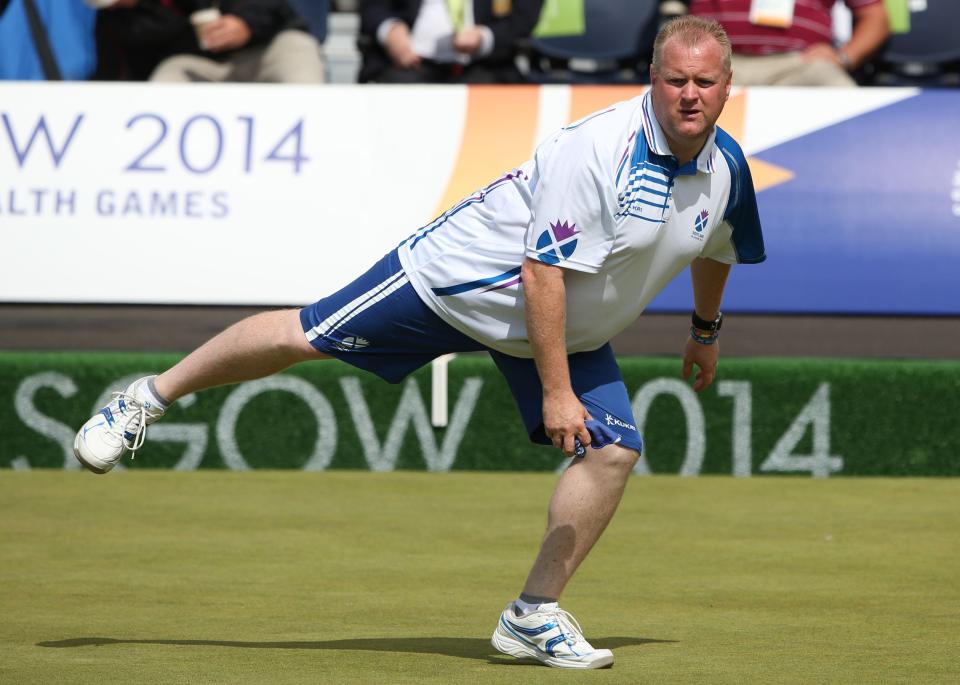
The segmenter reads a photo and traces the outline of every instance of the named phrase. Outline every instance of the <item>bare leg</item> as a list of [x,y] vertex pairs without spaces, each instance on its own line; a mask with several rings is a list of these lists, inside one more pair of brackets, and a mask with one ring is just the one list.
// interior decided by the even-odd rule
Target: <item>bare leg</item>
[[639,455],[636,451],[612,445],[597,451],[588,450],[588,456],[574,461],[561,477],[550,502],[547,529],[537,558],[524,585],[524,593],[532,596],[558,598],[575,571],[608,525],[620,501],[630,474]]
[[260,378],[280,371],[298,362],[329,357],[319,352],[308,343],[301,327],[298,310],[283,310],[260,313],[247,318],[231,326],[205,343],[167,371],[159,375],[155,381],[157,392],[171,402],[187,394],[208,388]]

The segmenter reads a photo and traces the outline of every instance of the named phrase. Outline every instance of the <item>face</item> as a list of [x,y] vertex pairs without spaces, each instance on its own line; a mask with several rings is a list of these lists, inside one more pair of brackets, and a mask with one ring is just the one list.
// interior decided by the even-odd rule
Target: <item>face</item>
[[672,152],[684,162],[699,152],[723,109],[731,88],[731,74],[725,73],[722,64],[722,49],[713,39],[706,38],[696,45],[689,47],[673,37],[664,44],[661,64],[651,68],[652,98],[655,114],[669,142]]

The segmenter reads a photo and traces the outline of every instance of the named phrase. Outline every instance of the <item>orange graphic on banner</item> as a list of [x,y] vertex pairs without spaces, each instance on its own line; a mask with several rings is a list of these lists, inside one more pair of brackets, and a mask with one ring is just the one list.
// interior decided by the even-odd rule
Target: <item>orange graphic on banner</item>
[[569,122],[574,122],[596,111],[604,109],[615,103],[641,95],[646,90],[646,86],[571,86]]
[[[539,109],[539,86],[469,86],[467,93],[467,109],[462,138],[454,169],[434,216],[453,206],[460,200],[528,159],[536,143]],[[570,91],[570,110],[566,120],[572,122],[615,103],[642,94],[647,86],[571,86]],[[744,139],[748,90],[740,90],[728,100],[718,124],[738,142]],[[795,177],[791,171],[749,156],[748,160],[756,192],[785,183]]]
[[[719,126],[738,142],[743,141],[746,126],[745,121],[747,95],[748,91],[742,90],[730,98],[726,104],[718,122]],[[791,171],[758,159],[754,157],[747,157],[756,192],[782,184],[792,179],[794,175]]]
[[717,124],[733,138],[739,142],[743,140],[745,129],[746,97],[746,91],[741,90],[729,98],[719,119]]
[[466,119],[456,165],[435,214],[438,215],[469,194],[491,182],[528,158],[535,143],[539,103],[539,86],[472,86],[468,88]]

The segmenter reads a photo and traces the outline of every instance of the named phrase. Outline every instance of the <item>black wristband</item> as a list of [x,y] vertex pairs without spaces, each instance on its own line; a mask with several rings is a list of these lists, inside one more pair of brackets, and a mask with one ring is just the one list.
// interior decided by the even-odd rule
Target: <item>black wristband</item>
[[714,320],[710,321],[700,318],[694,310],[691,319],[693,327],[699,330],[714,332],[719,331],[722,325],[723,315],[720,311]]

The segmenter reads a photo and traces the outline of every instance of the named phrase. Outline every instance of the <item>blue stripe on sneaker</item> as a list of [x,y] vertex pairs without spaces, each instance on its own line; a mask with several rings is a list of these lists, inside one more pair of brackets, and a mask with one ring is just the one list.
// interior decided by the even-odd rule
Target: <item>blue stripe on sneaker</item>
[[539,635],[547,631],[557,627],[557,624],[552,622],[544,624],[536,628],[524,628],[513,623],[514,622],[507,621],[512,628],[526,635],[533,636]]
[[[515,637],[538,652],[552,656],[556,656],[551,652],[545,652],[544,649],[523,635],[517,630],[533,635],[543,631],[537,632],[531,629],[525,629],[511,622],[506,620],[501,615],[501,624]],[[558,627],[555,623],[545,624],[547,629]],[[565,640],[565,636],[561,634],[560,639]]]
[[538,646],[519,633],[515,631],[507,621],[501,616],[500,623],[509,633],[522,642],[527,645],[538,651],[541,651]]
[[109,407],[104,407],[100,412],[105,418],[107,422],[108,426],[112,426],[115,422],[111,411]]
[[555,646],[566,641],[567,638],[565,634],[561,633],[561,634],[547,641],[545,648],[546,653],[551,656],[555,656],[553,649]]

